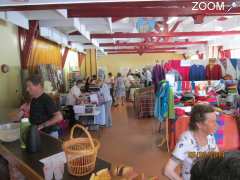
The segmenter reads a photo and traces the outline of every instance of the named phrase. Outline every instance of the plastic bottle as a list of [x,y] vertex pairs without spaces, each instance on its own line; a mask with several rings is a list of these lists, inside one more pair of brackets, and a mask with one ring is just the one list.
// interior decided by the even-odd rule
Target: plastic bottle
[[21,118],[20,127],[20,146],[22,149],[26,149],[26,143],[25,145],[27,133],[28,129],[30,126],[31,125],[28,118],[23,118],[22,120]]

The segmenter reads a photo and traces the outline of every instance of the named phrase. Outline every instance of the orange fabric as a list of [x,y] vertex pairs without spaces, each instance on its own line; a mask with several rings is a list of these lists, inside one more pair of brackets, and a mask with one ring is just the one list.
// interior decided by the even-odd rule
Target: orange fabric
[[53,64],[60,68],[62,67],[61,53],[61,49],[59,45],[50,42],[45,40],[36,39],[35,41],[34,39],[32,50],[29,61],[27,65],[29,70],[32,72],[34,71],[37,65],[44,64]]
[[189,128],[189,123],[190,117],[185,115],[184,116],[180,116],[177,120],[175,124],[175,137],[177,143],[178,141],[178,140],[183,132],[188,130]]
[[235,150],[239,148],[239,136],[237,126],[236,120],[231,116],[229,115],[224,114],[220,116],[224,121],[224,125],[223,129],[224,129],[223,143],[224,144],[219,146],[220,150],[224,151]]
[[170,130],[171,134],[170,132],[170,150],[173,150],[175,147],[176,143],[180,137],[183,132],[188,130],[190,117],[185,115],[181,116],[176,120],[176,122],[171,124],[170,126],[172,130]]

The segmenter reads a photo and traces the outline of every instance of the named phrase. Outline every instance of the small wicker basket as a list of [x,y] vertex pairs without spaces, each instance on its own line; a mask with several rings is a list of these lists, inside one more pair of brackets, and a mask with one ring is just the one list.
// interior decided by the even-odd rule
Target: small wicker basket
[[[67,141],[63,143],[63,149],[66,155],[68,172],[72,175],[77,176],[82,176],[90,174],[95,168],[97,153],[100,146],[100,142],[96,139],[93,139],[88,131],[82,126],[78,124],[77,124],[72,127],[70,134],[70,140]],[[75,128],[79,128],[83,130],[86,133],[87,137],[85,137],[73,138],[73,135]]]

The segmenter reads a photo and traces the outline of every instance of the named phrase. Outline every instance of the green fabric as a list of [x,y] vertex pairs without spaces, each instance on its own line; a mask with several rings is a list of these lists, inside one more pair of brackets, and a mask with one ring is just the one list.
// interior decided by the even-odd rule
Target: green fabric
[[169,89],[168,105],[168,115],[169,119],[174,119],[175,118],[174,103],[174,94],[173,89],[171,86]]

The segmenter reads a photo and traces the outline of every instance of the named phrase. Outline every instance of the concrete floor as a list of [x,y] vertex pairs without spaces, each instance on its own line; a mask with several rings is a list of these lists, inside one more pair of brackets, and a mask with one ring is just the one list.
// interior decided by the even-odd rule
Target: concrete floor
[[161,180],[167,179],[162,174],[163,168],[167,161],[169,157],[169,153],[165,150],[161,150],[156,147],[156,140],[159,135],[156,133],[154,133],[155,122],[153,118],[137,119],[134,113],[133,107],[131,103],[129,103],[124,106],[120,106],[112,109],[113,123],[113,128],[104,128],[101,132],[100,136],[101,146],[98,155],[101,158],[112,163],[113,167],[115,165],[123,164],[131,166],[138,172],[143,173],[147,176],[159,176]]

